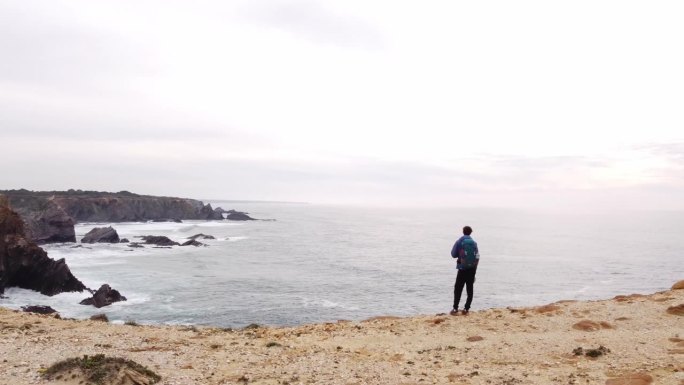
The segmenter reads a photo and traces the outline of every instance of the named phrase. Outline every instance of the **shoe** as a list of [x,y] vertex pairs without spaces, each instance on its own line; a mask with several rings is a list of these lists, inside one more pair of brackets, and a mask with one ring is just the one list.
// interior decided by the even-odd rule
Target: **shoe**
[[468,315],[469,311],[468,309],[464,309],[462,312],[462,315]]
[[456,309],[452,309],[449,314],[453,316],[459,315],[458,314],[458,310]]

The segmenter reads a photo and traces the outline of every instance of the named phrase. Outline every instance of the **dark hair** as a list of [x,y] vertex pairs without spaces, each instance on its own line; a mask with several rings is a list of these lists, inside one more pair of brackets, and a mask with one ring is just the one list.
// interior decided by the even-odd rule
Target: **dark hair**
[[473,231],[471,227],[469,226],[465,226],[463,229],[463,234],[466,235],[470,235],[472,232]]

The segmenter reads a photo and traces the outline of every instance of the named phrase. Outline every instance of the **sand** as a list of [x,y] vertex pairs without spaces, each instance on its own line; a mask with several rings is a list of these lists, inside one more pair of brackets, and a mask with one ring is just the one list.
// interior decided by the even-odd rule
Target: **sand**
[[[98,321],[57,319],[51,316],[24,313],[0,308],[0,384],[12,385],[49,383],[75,385],[84,379],[75,373],[50,382],[41,377],[46,368],[59,360],[98,354],[129,359],[147,367],[161,376],[160,384],[471,384],[513,385],[530,384],[684,385],[684,316],[676,310],[684,304],[684,290],[671,290],[648,295],[621,296],[603,301],[563,301],[538,307],[473,311],[467,316],[429,315],[406,318],[381,317],[359,322],[344,321],[284,328],[259,327],[237,330],[197,327],[115,325]],[[127,384],[137,383],[129,378]]]

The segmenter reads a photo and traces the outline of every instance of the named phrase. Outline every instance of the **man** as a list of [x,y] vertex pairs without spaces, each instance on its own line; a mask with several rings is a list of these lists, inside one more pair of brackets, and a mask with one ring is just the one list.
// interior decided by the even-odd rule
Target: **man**
[[466,286],[467,298],[462,314],[467,315],[471,305],[473,297],[473,288],[477,266],[479,262],[479,251],[476,242],[471,238],[472,228],[466,225],[463,229],[463,236],[457,240],[452,249],[451,256],[457,259],[457,266],[458,272],[454,289],[454,303],[453,308],[450,313],[452,315],[457,315],[461,296],[464,285]]

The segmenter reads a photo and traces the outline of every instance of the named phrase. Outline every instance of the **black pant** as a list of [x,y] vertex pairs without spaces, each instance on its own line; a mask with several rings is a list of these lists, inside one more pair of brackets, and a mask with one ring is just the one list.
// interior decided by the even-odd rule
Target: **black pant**
[[459,270],[458,272],[454,288],[454,304],[453,308],[457,310],[458,309],[461,296],[464,285],[466,285],[467,296],[467,300],[464,307],[465,310],[469,310],[473,297],[473,286],[474,286],[476,270],[476,267],[471,269]]

